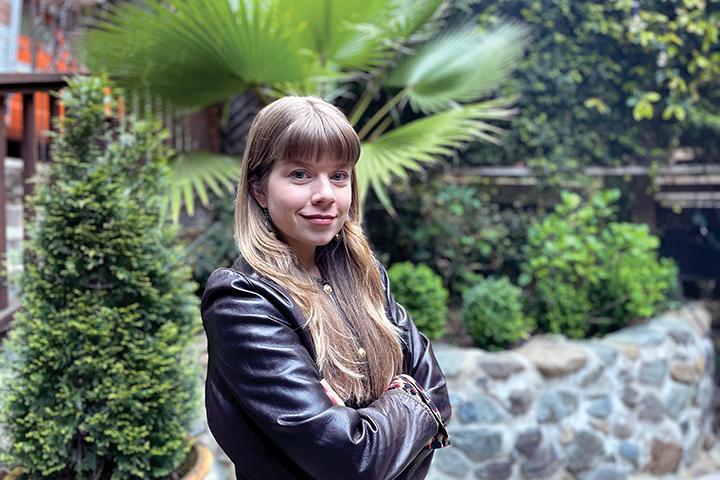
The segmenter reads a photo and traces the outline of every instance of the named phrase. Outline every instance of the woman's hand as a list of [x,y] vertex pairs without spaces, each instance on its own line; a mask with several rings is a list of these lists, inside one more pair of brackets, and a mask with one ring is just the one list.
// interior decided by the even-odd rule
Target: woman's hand
[[327,396],[330,398],[331,402],[335,405],[345,406],[344,402],[334,390],[333,390],[325,379],[321,379],[321,383]]

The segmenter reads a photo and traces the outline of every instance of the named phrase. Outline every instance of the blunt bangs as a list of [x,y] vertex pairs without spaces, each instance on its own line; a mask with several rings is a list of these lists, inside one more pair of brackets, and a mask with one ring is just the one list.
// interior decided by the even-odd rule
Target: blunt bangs
[[343,164],[355,165],[360,155],[360,144],[357,134],[341,112],[333,107],[328,108],[324,105],[309,102],[309,108],[301,115],[292,122],[276,141],[274,159],[281,161],[291,161],[303,163],[312,163],[320,161],[331,161]]

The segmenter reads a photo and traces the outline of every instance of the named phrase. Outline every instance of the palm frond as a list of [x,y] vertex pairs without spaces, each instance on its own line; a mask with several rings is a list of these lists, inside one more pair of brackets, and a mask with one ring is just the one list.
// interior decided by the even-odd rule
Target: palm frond
[[426,166],[453,155],[471,142],[480,141],[498,143],[503,130],[487,121],[508,119],[516,112],[508,107],[510,99],[498,99],[489,101],[466,105],[422,118],[396,128],[384,134],[372,142],[363,143],[361,154],[356,170],[360,191],[363,198],[370,187],[389,213],[395,213],[386,191],[393,181],[406,179],[410,171],[421,171]]
[[197,197],[203,205],[209,205],[208,189],[220,197],[227,192],[233,192],[241,171],[241,163],[238,159],[227,156],[215,155],[204,152],[193,152],[188,154],[179,154],[171,163],[170,188],[166,197],[171,213],[173,221],[178,222],[182,207],[192,216],[195,208],[195,198]]
[[304,23],[306,28],[302,35],[303,45],[315,54],[322,65],[331,68],[341,68],[357,69],[366,71],[381,63],[392,54],[392,50],[386,39],[386,32],[379,26],[386,22],[395,8],[391,0],[284,0],[284,4],[291,15]]
[[404,56],[384,81],[384,86],[404,89],[406,98],[414,110],[426,113],[438,112],[461,103],[477,101],[494,89],[507,77],[516,61],[522,54],[526,42],[527,30],[516,23],[506,23],[487,34],[471,23],[451,30],[417,48],[416,52]]
[[91,22],[81,41],[84,60],[92,70],[107,72],[121,87],[159,97],[178,107],[197,107],[223,100],[252,86],[260,84],[301,80],[305,74],[305,61],[297,46],[301,27],[293,17],[279,9],[279,0],[258,0],[234,2],[230,0],[169,0],[162,2],[144,0],[141,4],[125,3],[112,7],[99,19]]

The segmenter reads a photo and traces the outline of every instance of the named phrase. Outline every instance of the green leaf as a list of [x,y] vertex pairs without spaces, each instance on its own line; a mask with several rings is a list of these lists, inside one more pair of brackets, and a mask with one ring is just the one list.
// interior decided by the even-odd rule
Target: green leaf
[[210,0],[196,1],[172,0],[161,2],[143,0],[139,4],[127,3],[112,7],[97,20],[91,22],[81,42],[84,59],[91,70],[107,72],[120,86],[144,95],[151,94],[180,107],[199,107],[223,100],[258,84],[303,80],[305,73],[305,63],[298,47],[298,40],[301,27],[297,20],[281,10],[279,0],[251,1]]
[[191,153],[178,155],[171,163],[170,189],[167,193],[166,199],[170,207],[173,221],[178,222],[181,209],[185,208],[189,215],[194,215],[194,201],[196,196],[204,206],[208,204],[208,189],[220,197],[227,192],[233,193],[234,186],[240,176],[241,168],[241,162],[233,157],[217,155],[204,152],[195,152]]
[[408,172],[421,170],[427,165],[438,162],[442,158],[450,156],[471,142],[480,140],[498,144],[498,136],[504,131],[498,127],[489,123],[488,120],[507,120],[514,112],[506,107],[508,100],[502,99],[463,106],[419,119],[394,129],[371,142],[363,143],[361,156],[356,169],[360,191],[363,198],[368,188],[372,188],[386,209],[392,213],[392,207],[385,191],[393,180],[407,178]]
[[425,112],[437,112],[462,102],[476,101],[486,95],[506,78],[515,63],[522,53],[525,44],[526,30],[517,24],[507,23],[488,33],[484,33],[471,23],[451,30],[430,42],[426,42],[414,52],[402,58],[384,82],[385,86],[404,89],[413,109]]

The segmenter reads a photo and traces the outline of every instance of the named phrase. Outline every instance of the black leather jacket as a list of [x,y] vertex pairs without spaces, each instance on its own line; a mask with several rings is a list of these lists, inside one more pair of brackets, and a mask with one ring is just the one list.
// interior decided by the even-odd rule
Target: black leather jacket
[[[426,476],[434,451],[425,447],[438,430],[438,423],[423,403],[399,389],[384,392],[380,398],[364,408],[334,406],[324,392],[314,356],[310,334],[303,326],[305,317],[281,287],[259,275],[241,259],[233,268],[221,268],[211,273],[202,299],[201,310],[208,341],[209,360],[206,387],[206,403],[209,426],[215,438],[235,465],[238,479],[282,480],[287,479],[338,479],[345,480],[420,479]],[[451,412],[445,380],[426,337],[420,333],[405,311],[392,297],[384,268],[380,267],[384,284],[387,316],[403,330],[403,372],[415,378],[439,408],[444,424],[450,420]]]

